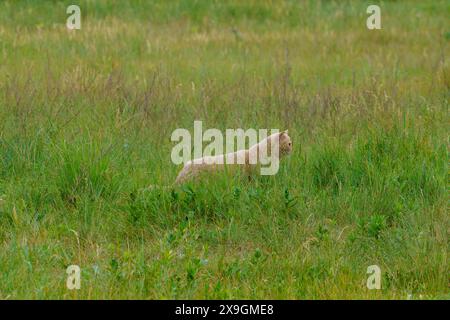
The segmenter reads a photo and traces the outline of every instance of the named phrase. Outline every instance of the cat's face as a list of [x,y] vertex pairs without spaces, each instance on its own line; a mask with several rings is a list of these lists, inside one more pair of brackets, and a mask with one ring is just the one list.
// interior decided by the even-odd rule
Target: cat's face
[[283,155],[287,155],[291,153],[292,151],[292,143],[291,139],[288,134],[288,130],[287,130],[280,133],[279,138],[280,154]]

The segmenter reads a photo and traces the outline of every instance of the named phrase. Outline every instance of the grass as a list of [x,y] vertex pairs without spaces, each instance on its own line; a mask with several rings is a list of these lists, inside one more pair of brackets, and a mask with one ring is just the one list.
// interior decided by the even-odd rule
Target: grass
[[[366,1],[154,1],[80,1],[83,29],[69,32],[65,26],[67,1],[5,1],[0,6],[0,299],[246,299],[407,299],[448,299],[448,179],[449,17],[450,7],[447,1],[381,1],[382,30],[369,31],[366,27]],[[193,120],[203,120],[204,128],[287,128],[294,142],[294,153],[282,162],[277,176],[257,177],[251,184],[237,177],[221,177],[181,188],[145,190],[150,184],[169,185],[180,168],[170,162],[170,133],[177,128],[193,129]],[[66,268],[74,263],[82,269],[81,290],[66,289]],[[382,269],[381,290],[367,290],[367,267],[376,264]]]

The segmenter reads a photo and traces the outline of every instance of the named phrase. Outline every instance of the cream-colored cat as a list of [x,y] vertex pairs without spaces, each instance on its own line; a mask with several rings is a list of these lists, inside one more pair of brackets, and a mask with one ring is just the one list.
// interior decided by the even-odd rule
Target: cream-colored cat
[[[280,158],[291,153],[292,149],[292,142],[287,130],[282,132],[276,133],[269,136],[248,149],[222,155],[212,156],[208,156],[187,162],[176,178],[175,185],[182,184],[189,181],[194,181],[204,174],[214,173],[220,171],[226,171],[242,170],[243,173],[249,176],[255,172],[257,168],[261,167],[264,157],[260,157],[262,152],[268,160],[270,158],[278,162]],[[271,146],[278,147],[277,151]]]

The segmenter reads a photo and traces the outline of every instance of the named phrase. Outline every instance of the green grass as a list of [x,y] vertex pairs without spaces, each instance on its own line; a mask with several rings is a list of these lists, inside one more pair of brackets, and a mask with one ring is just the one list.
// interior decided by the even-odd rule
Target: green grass
[[[381,1],[382,30],[366,30],[366,1],[173,1],[79,1],[82,14],[82,30],[67,31],[65,8],[74,1],[7,1],[0,2],[0,299],[158,299],[162,298],[269,299],[406,299],[410,293],[413,299],[449,298],[448,231],[448,129],[450,4],[446,1]],[[282,161],[278,175],[256,177],[253,182],[226,176],[175,189],[144,190],[149,184],[171,185],[180,168],[172,164],[170,134],[177,128],[193,129],[193,120],[203,120],[204,128],[287,128],[294,142],[293,154]],[[74,263],[82,268],[81,290],[66,289],[66,267]],[[376,263],[382,270],[382,290],[367,290],[367,267]]]

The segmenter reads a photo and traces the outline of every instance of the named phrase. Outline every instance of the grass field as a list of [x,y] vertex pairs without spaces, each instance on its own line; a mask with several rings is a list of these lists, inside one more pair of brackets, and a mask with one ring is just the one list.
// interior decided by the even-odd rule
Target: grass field
[[[367,1],[111,1],[5,1],[0,2],[0,299],[314,299],[449,299],[448,137],[450,9],[449,1],[375,1],[381,8],[382,30],[367,30]],[[148,185],[171,185],[181,167],[171,164],[171,132],[177,128],[193,129],[193,120],[202,120],[205,128],[287,128],[294,142],[294,153],[282,161],[277,176],[257,176],[252,183],[237,177],[220,177],[180,188],[144,190]],[[83,17],[81,30],[66,29],[67,5],[78,3]],[[81,266],[81,290],[66,289],[66,268],[70,265]],[[368,265],[381,267],[381,290],[369,290],[366,286]]]

